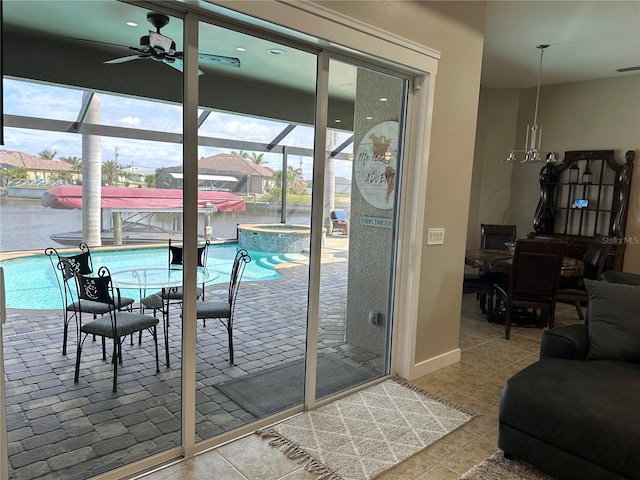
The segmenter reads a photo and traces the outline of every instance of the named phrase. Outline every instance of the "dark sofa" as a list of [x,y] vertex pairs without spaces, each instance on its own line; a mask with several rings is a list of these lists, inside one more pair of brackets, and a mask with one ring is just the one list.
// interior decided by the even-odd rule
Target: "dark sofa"
[[540,360],[521,371],[508,380],[502,394],[499,413],[499,446],[507,455],[531,464],[540,470],[559,479],[640,479],[640,286],[624,285],[587,281],[589,296],[588,325],[574,325],[547,330],[542,337]]

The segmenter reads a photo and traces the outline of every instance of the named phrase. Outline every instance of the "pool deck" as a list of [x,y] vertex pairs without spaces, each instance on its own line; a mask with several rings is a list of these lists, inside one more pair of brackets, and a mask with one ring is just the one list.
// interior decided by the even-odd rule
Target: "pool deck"
[[[178,307],[171,308],[169,334],[171,368],[165,367],[162,331],[159,327],[160,373],[156,373],[152,340],[145,334],[141,345],[123,345],[123,365],[119,368],[117,393],[111,393],[112,368],[109,362],[102,361],[100,342],[93,343],[88,339],[83,350],[79,384],[73,382],[75,362],[75,331],[70,335],[71,347],[67,356],[61,354],[61,313],[57,310],[27,310],[9,309],[4,334],[10,473],[11,479],[24,480],[37,478],[75,480],[83,479],[165,450],[180,444],[181,372],[180,366],[181,322]],[[235,365],[229,365],[226,332],[216,320],[209,320],[206,329],[200,321],[197,328],[197,361],[196,438],[202,440],[253,422],[257,419],[215,388],[218,383],[305,357],[308,266],[305,261],[279,265],[281,279],[263,282],[242,282],[238,295],[234,329]],[[381,359],[348,344],[345,339],[345,324],[348,238],[327,237],[323,250],[321,274],[321,309],[319,323],[319,351],[371,371],[381,369]],[[207,299],[214,298],[227,284],[207,286]]]

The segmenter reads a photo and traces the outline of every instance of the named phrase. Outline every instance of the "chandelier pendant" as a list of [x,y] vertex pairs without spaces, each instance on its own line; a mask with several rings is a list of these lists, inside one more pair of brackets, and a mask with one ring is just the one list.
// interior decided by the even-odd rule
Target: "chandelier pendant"
[[520,153],[524,153],[524,157],[520,163],[557,163],[558,159],[554,152],[548,152],[545,156],[541,156],[541,149],[542,127],[537,124],[538,110],[540,92],[542,69],[542,65],[544,50],[550,45],[546,44],[542,44],[537,46],[540,51],[540,57],[535,108],[533,123],[527,125],[526,133],[525,146],[524,150],[515,149],[511,151],[505,161],[508,162],[517,162],[516,152]]

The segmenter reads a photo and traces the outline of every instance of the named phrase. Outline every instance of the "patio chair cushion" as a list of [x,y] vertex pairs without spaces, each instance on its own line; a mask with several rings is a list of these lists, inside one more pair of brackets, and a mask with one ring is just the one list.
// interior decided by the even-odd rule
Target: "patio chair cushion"
[[[117,326],[116,337],[122,337],[138,331],[155,326],[160,322],[157,318],[147,315],[136,313],[122,312],[118,312],[117,317]],[[93,334],[109,338],[113,338],[113,329],[110,315],[106,315],[86,323],[81,326],[81,332],[89,334]]]
[[[83,299],[72,303],[67,308],[68,311],[82,311],[83,313],[98,314],[104,314],[110,311],[111,305],[106,303]],[[120,297],[120,301],[115,301],[116,310],[129,305],[135,302],[133,298],[124,297]]]
[[[183,296],[183,292],[182,287],[176,287],[174,288],[169,288],[164,291],[164,295],[162,291],[155,292],[154,294],[163,298],[171,300],[182,300]],[[197,295],[198,297],[202,295],[203,289],[202,287],[197,287]]]
[[141,303],[147,308],[156,309],[162,309],[164,305],[163,304],[163,300],[161,296],[157,294],[153,294],[148,296],[141,299]]
[[229,318],[231,314],[231,307],[228,302],[218,301],[202,301],[197,303],[197,319],[216,318]]

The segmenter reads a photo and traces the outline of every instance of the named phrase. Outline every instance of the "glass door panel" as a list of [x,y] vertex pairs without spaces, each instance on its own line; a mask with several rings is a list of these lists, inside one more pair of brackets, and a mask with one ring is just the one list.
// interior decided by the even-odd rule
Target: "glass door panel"
[[[0,203],[2,252],[18,258],[2,261],[6,280],[8,319],[3,329],[10,478],[89,478],[174,448],[177,457],[181,443],[181,322],[176,305],[142,304],[141,299],[180,284],[181,278],[168,272],[168,240],[182,243],[182,188],[160,185],[158,173],[182,166],[182,72],[163,61],[154,61],[129,49],[149,43],[149,30],[157,30],[146,20],[161,19],[163,36],[174,40],[179,51],[182,45],[183,20],[170,16],[148,17],[149,10],[118,2],[55,2],[25,1],[4,3],[3,47],[21,54],[4,58],[5,111],[8,115],[2,164],[21,159],[26,168],[15,165],[3,179],[12,192]],[[53,267],[44,251],[49,247],[62,256],[78,254],[80,241],[88,243],[94,275],[106,266],[123,297],[131,297],[133,311],[157,317],[158,372],[154,339],[150,331],[122,340],[121,358],[113,358],[114,342],[107,337],[104,351],[100,337],[87,336],[82,345],[77,382],[75,376],[80,324],[86,326],[95,319],[90,311],[76,316],[65,309],[58,281],[57,254],[50,250]],[[49,24],[41,23],[41,30],[26,33],[18,26],[35,11],[42,18],[55,18],[56,31],[47,31]],[[78,18],[92,18],[91,28],[79,30]],[[68,320],[67,351],[63,355],[64,321]],[[114,359],[117,363],[117,387],[113,393]],[[70,44],[70,34],[83,38]]]
[[406,81],[395,77],[337,60],[331,60],[329,68],[329,106],[325,174],[324,223],[327,233],[322,251],[320,296],[318,318],[318,357],[316,387],[316,400],[390,373],[389,361],[391,346],[393,272],[395,264],[396,223],[399,173],[402,158],[400,153],[406,97]]
[[[206,23],[199,23],[199,52],[224,57],[219,65],[202,63],[199,79],[200,136],[198,171],[199,188],[208,192],[236,196],[242,205],[232,210],[219,208],[211,212],[204,231],[211,235],[210,261],[214,261],[220,277],[205,289],[205,308],[214,306],[210,302],[229,306],[229,289],[237,251],[244,248],[250,257],[231,307],[233,318],[218,319],[210,307],[209,318],[198,320],[196,354],[196,442],[207,439],[303,403],[306,343],[312,167],[316,55],[292,47]],[[233,344],[233,364],[230,360],[230,340]],[[292,71],[305,73],[293,76]]]

